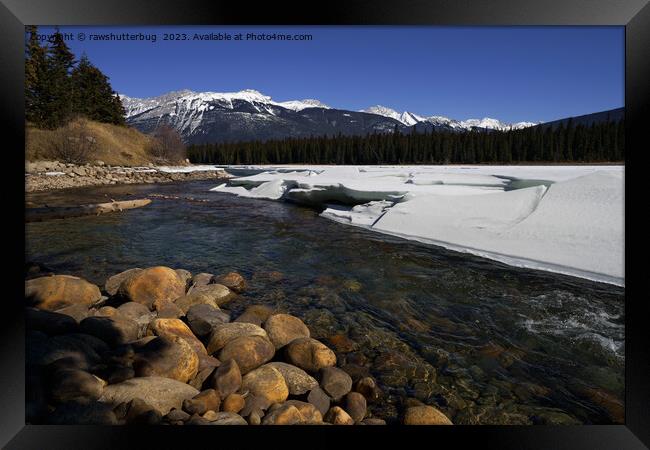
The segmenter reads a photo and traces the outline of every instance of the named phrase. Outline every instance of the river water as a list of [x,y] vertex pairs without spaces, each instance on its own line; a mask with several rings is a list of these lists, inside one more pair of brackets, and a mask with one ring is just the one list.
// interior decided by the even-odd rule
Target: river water
[[117,213],[26,224],[26,260],[43,264],[55,272],[78,275],[102,286],[106,278],[129,268],[162,265],[198,272],[222,273],[235,270],[249,279],[249,288],[243,296],[228,306],[234,317],[249,304],[266,304],[304,319],[315,337],[334,347],[341,362],[359,366],[377,378],[384,395],[369,408],[375,415],[393,421],[409,397],[438,407],[459,424],[611,423],[623,421],[624,377],[624,288],[541,271],[514,268],[500,263],[332,222],[318,216],[319,211],[291,204],[244,198],[208,191],[216,183],[205,181],[178,184],[93,187],[27,195],[27,200],[37,205],[76,204],[144,197],[153,193],[177,198],[156,198],[148,207]]

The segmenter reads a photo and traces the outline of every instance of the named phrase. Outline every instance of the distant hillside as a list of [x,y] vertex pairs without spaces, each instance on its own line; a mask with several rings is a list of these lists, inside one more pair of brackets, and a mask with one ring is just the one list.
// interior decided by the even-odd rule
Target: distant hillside
[[[110,165],[139,166],[153,161],[148,152],[154,142],[153,138],[140,132],[134,128],[92,121],[84,119],[78,119],[72,122],[71,126],[83,126],[85,136],[92,144],[92,152],[88,155],[89,162],[100,160]],[[27,161],[58,159],[55,147],[56,143],[61,141],[62,137],[67,140],[76,139],[75,133],[66,133],[66,127],[61,127],[54,130],[41,129],[27,123],[26,130],[26,141],[25,156]]]
[[625,108],[618,108],[615,109],[604,111],[568,118],[558,120],[537,125],[538,127],[545,128],[551,127],[555,129],[562,123],[564,127],[571,119],[574,126],[579,125],[590,126],[594,123],[598,124],[602,123],[606,123],[611,121],[618,122],[624,119]]

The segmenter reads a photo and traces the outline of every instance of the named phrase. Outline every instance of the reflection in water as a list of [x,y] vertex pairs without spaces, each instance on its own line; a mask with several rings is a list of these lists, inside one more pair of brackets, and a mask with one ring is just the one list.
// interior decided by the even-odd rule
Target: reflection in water
[[406,396],[440,407],[458,423],[609,423],[623,420],[624,316],[624,288],[544,272],[514,268],[496,262],[338,224],[318,217],[316,210],[281,203],[247,199],[206,191],[213,185],[207,181],[176,185],[116,186],[29,195],[29,200],[36,204],[89,203],[107,199],[139,198],[154,193],[209,200],[201,203],[180,199],[156,199],[148,207],[116,214],[27,224],[27,260],[42,263],[59,273],[77,274],[101,285],[109,275],[131,268],[163,265],[198,272],[220,273],[235,270],[250,280],[248,292],[230,307],[235,316],[249,304],[265,303],[304,318],[315,336],[334,347],[343,363],[357,366],[377,377],[384,392],[384,400],[370,406],[375,415],[397,415]]

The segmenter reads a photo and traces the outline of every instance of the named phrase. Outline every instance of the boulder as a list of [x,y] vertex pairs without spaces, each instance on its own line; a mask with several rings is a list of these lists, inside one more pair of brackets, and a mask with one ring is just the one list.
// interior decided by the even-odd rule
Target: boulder
[[162,414],[145,401],[139,398],[135,398],[127,403],[124,418],[125,422],[130,425],[155,425],[160,423],[162,419]]
[[242,383],[242,376],[237,362],[233,359],[229,359],[224,362],[214,371],[212,379],[212,385],[220,394],[222,399],[226,398],[229,395],[238,391]]
[[256,396],[260,396],[266,398],[271,404],[284,402],[287,398],[289,394],[288,388],[281,373],[276,369],[270,366],[264,365],[244,375],[242,382],[242,389]]
[[288,387],[290,395],[301,395],[313,389],[319,385],[317,380],[298,367],[282,362],[271,362],[266,365],[276,368],[282,374]]
[[132,276],[142,271],[142,269],[138,268],[132,268],[112,276],[107,279],[104,286],[104,289],[107,294],[111,296],[115,296],[118,292],[120,285],[126,280]]
[[207,368],[200,369],[195,377],[187,383],[189,384],[197,389],[201,390],[206,382],[213,374],[215,370],[215,367],[205,367]]
[[334,425],[353,425],[354,421],[347,412],[338,406],[334,406],[326,413],[323,420]]
[[326,414],[330,407],[330,398],[320,387],[316,387],[310,391],[307,397],[307,401],[315,407],[322,415]]
[[126,302],[119,306],[117,309],[121,316],[134,321],[138,324],[143,335],[150,321],[156,317],[155,313],[149,310],[145,305],[134,302]]
[[214,276],[213,274],[207,273],[201,273],[194,275],[191,279],[191,283],[195,286],[201,286],[208,285],[212,280]]
[[252,305],[247,307],[243,313],[234,321],[237,322],[250,323],[261,327],[270,315],[274,313],[273,309],[265,305]]
[[374,378],[369,376],[359,379],[355,384],[354,390],[359,393],[363,395],[368,401],[373,401],[377,400],[381,396],[381,392]]
[[134,360],[133,367],[138,377],[155,376],[170,378],[185,383],[191,380],[197,375],[199,366],[199,359],[197,355],[185,340],[176,336],[170,337],[158,337],[145,344],[142,348],[138,349]]
[[244,407],[239,414],[243,417],[248,417],[255,414],[258,418],[264,417],[265,411],[271,406],[271,401],[266,397],[262,395],[256,395],[249,392],[245,399],[245,403]]
[[84,318],[88,317],[93,314],[94,314],[94,310],[90,310],[88,306],[83,304],[75,304],[59,309],[54,312],[66,315],[72,318],[77,322],[81,322]]
[[220,350],[225,347],[227,343],[237,338],[245,336],[258,336],[268,338],[266,332],[258,326],[248,323],[225,323],[220,325],[216,325],[213,329],[207,347],[207,353],[212,354]]
[[302,423],[304,420],[300,412],[295,406],[284,404],[278,405],[273,405],[277,408],[272,407],[262,420],[262,425],[292,425]]
[[208,304],[197,304],[190,307],[187,311],[186,317],[190,328],[195,335],[201,337],[209,335],[215,326],[230,322],[230,315],[227,313]]
[[239,415],[231,412],[218,412],[211,416],[209,424],[212,425],[248,425],[245,419]]
[[172,422],[183,421],[187,421],[190,417],[191,416],[184,411],[180,409],[172,409],[165,417],[168,421]]
[[143,304],[153,310],[153,305],[156,300],[165,301],[173,301],[179,297],[183,296],[185,292],[185,283],[173,269],[162,266],[157,266],[139,271],[122,282],[118,290],[118,294],[131,301]]
[[337,401],[347,394],[352,389],[352,379],[346,372],[336,367],[327,367],[320,370],[320,387],[332,398]]
[[220,397],[218,392],[213,389],[207,389],[198,394],[191,399],[184,400],[182,406],[183,410],[190,414],[203,414],[207,411],[218,411],[220,404]]
[[185,283],[185,288],[187,289],[191,284],[192,276],[191,272],[188,271],[184,269],[175,269],[175,270],[178,275]]
[[298,338],[289,343],[285,348],[285,354],[288,361],[292,364],[310,372],[317,372],[323,368],[336,365],[336,356],[333,351],[320,342],[312,338]]
[[49,397],[54,402],[61,403],[74,400],[81,402],[92,400],[97,400],[101,395],[106,382],[95,376],[83,370],[69,369],[55,371],[50,377],[49,382]]
[[185,340],[190,346],[196,352],[198,356],[208,354],[204,346],[192,332],[188,326],[181,320],[173,318],[157,318],[150,322],[147,330],[147,334],[152,335],[167,337],[177,336]]
[[79,325],[77,321],[68,315],[34,308],[26,308],[25,315],[25,325],[27,329],[40,331],[49,335],[53,335],[71,333],[78,331]]
[[323,415],[313,404],[297,400],[287,400],[283,405],[291,405],[296,407],[299,411],[303,419],[303,423],[308,424],[317,424],[322,423],[323,419]]
[[363,420],[367,412],[367,405],[365,397],[361,394],[357,392],[349,392],[345,397],[344,408],[345,410],[355,422],[359,422]]
[[166,300],[158,300],[153,303],[153,308],[158,318],[170,318],[177,319],[185,315],[184,311],[180,308],[174,303],[170,301]]
[[41,309],[54,311],[75,304],[92,305],[100,301],[102,297],[99,288],[95,285],[81,278],[65,275],[55,275],[53,276],[41,277],[32,279],[25,282],[25,293],[26,305],[35,307]]
[[111,306],[102,306],[101,308],[97,309],[97,310],[94,315],[94,316],[101,317],[112,317],[118,314],[119,314],[117,309]]
[[386,425],[386,421],[382,419],[378,418],[366,418],[359,424],[364,425]]
[[176,299],[175,304],[186,314],[191,306],[201,304],[207,304],[212,306],[218,308],[222,305],[227,303],[234,298],[234,293],[225,286],[218,284],[212,284],[203,286],[193,287],[184,295]]
[[93,316],[82,320],[80,324],[80,328],[82,332],[96,337],[107,343],[110,346],[115,346],[127,343],[138,339],[140,328],[137,323],[132,320],[120,316],[108,317],[99,317]]
[[295,339],[300,338],[310,338],[310,332],[307,326],[297,317],[287,314],[275,314],[268,317],[268,318],[264,324],[264,329],[277,350]]
[[233,359],[236,361],[242,374],[245,374],[254,369],[269,361],[273,358],[275,351],[273,344],[267,338],[260,336],[241,336],[230,341],[219,353],[219,359],[222,361]]
[[246,288],[246,282],[243,276],[235,272],[231,272],[224,275],[215,276],[211,279],[211,283],[215,283],[223,285],[227,287],[233,291],[237,293],[242,293]]
[[106,403],[116,406],[123,402],[129,402],[135,398],[140,398],[146,402],[163,415],[167,414],[172,408],[181,409],[183,401],[192,398],[197,395],[199,391],[185,383],[168,378],[152,376],[150,377],[139,377],[131,379],[121,383],[106,386],[99,400]]
[[222,405],[222,410],[225,412],[239,413],[243,409],[245,405],[245,398],[240,394],[234,393],[230,393],[224,400]]
[[425,405],[421,406],[412,406],[406,409],[404,416],[403,423],[405,425],[452,425],[452,422],[439,410],[431,406]]

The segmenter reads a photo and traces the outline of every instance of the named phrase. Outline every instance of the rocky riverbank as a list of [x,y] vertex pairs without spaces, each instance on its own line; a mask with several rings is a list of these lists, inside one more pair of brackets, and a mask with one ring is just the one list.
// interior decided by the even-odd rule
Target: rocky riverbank
[[328,425],[381,425],[390,423],[442,425],[452,423],[439,409],[411,398],[394,417],[381,417],[371,414],[369,406],[382,400],[384,396],[379,382],[357,365],[345,360],[338,351],[344,343],[334,340],[334,350],[313,337],[312,330],[298,317],[275,310],[271,306],[250,304],[234,320],[226,307],[246,290],[247,282],[238,272],[216,275],[158,266],[145,269],[134,268],[110,277],[101,288],[83,279],[67,275],[53,275],[38,265],[28,267],[26,284],[27,372],[27,423],[36,424],[282,425],[293,424]]
[[26,192],[36,192],[87,186],[127,184],[165,183],[196,180],[217,179],[230,177],[221,169],[202,168],[202,170],[191,170],[187,168],[177,168],[178,170],[153,166],[133,167],[107,165],[100,161],[90,164],[81,165],[71,164],[54,161],[26,162],[25,185]]

